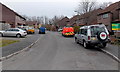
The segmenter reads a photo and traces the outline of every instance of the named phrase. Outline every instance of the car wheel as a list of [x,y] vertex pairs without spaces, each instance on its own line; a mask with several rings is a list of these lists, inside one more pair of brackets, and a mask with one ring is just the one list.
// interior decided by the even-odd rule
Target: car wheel
[[103,43],[102,46],[103,44],[102,48],[105,48],[107,44],[108,43]]
[[79,44],[79,43],[76,37],[75,39],[75,43]]
[[62,36],[64,36],[63,33]]
[[41,34],[40,30],[39,33],[40,34]]
[[105,41],[108,37],[106,32],[102,31],[103,32],[99,32],[97,36],[98,39],[102,41]]
[[88,49],[88,45],[85,40],[84,42],[83,40],[83,47],[87,49]]
[[0,33],[1,37],[3,37],[3,35],[4,34]]
[[17,34],[16,37],[19,38],[22,36],[19,34]]

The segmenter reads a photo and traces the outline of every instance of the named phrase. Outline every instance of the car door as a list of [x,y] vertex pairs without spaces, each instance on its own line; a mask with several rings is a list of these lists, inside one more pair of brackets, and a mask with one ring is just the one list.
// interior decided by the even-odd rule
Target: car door
[[10,36],[10,33],[12,29],[7,29],[9,30],[5,30],[4,35],[5,36]]
[[10,33],[11,36],[16,36],[16,35],[19,30],[17,29],[12,29],[12,31]]
[[84,35],[84,30],[86,29],[81,29],[80,32],[80,42],[83,43]]
[[80,29],[77,35],[78,41],[81,42],[81,29]]
[[88,33],[87,29],[84,29],[84,35],[83,40],[88,41]]

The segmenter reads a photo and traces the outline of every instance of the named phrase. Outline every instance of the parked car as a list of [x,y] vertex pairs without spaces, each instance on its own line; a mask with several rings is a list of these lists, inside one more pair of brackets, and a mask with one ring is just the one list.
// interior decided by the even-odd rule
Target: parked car
[[35,32],[34,28],[32,27],[28,27],[27,31],[28,35],[30,33],[34,34]]
[[18,27],[18,28],[23,30],[27,32],[26,28],[22,28]]
[[74,36],[74,31],[73,27],[64,27],[62,32],[62,36]]
[[110,37],[109,39],[109,33],[107,29],[104,24],[97,24],[99,25],[95,25],[85,26],[81,27],[79,32],[76,34],[75,35],[75,42],[78,43],[84,44],[82,45],[86,48],[90,48],[90,46],[99,46],[99,49],[101,47],[102,48],[106,47],[106,45],[109,41]]
[[28,34],[34,34],[35,32],[35,31],[34,27],[26,26],[20,26],[17,28],[19,28],[26,31]]
[[45,34],[45,32],[46,28],[44,27],[40,27],[39,30],[39,34]]
[[0,31],[1,36],[14,36],[19,37],[17,38],[23,37],[27,35],[27,32],[26,31],[19,28],[11,28],[6,30]]
[[60,28],[59,27],[58,32],[62,32],[62,29]]

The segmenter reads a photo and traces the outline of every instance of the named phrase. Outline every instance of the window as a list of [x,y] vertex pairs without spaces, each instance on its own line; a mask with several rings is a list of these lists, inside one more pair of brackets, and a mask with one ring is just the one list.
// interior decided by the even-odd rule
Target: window
[[20,31],[18,29],[14,29],[14,31]]
[[81,29],[81,34],[86,35],[87,35],[87,29]]
[[7,29],[9,30],[5,30],[8,31],[12,31],[12,29]]
[[108,14],[104,14],[103,13],[102,18],[104,18],[104,19],[109,17],[109,15]]
[[94,36],[98,34],[100,32],[105,31],[105,28],[104,27],[92,26],[90,30],[91,30],[91,35]]
[[84,29],[84,35],[87,35],[87,29]]
[[81,29],[81,34],[84,34],[84,29]]

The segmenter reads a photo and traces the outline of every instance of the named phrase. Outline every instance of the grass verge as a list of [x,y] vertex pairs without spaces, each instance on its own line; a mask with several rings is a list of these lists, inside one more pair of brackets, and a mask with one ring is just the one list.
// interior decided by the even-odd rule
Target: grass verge
[[3,47],[8,45],[11,44],[18,42],[20,41],[18,40],[12,40],[0,39],[0,47]]

